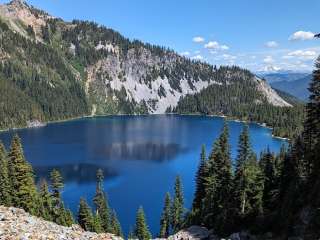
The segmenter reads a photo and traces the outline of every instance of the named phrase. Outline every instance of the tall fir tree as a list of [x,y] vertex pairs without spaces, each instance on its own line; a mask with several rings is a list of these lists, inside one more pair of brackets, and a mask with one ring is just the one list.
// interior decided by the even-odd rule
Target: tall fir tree
[[171,224],[173,232],[175,232],[179,231],[182,226],[183,222],[184,212],[184,200],[182,184],[180,176],[177,176],[175,181],[174,192],[175,192],[174,197],[172,204],[171,211]]
[[249,214],[262,214],[262,202],[263,182],[263,178],[262,173],[258,164],[257,159],[251,148],[249,134],[249,129],[246,124],[239,138],[238,151],[237,160],[236,158],[235,180],[234,178],[233,203],[236,210],[237,208],[237,213],[241,218]]
[[28,212],[34,215],[39,215],[38,200],[38,196],[36,186],[35,186],[33,170],[30,164],[26,160],[24,156],[21,141],[18,135],[15,135],[13,138],[9,155],[9,177],[11,181],[11,186],[14,191],[12,191],[12,202],[15,207],[22,208]]
[[305,159],[308,176],[312,177],[312,181],[316,181],[320,172],[320,161],[318,156],[320,145],[320,55],[315,64],[316,68],[313,73],[313,79],[311,83],[309,88],[310,94],[306,109],[306,118],[304,126],[304,130],[303,135],[304,139],[305,155],[304,159]]
[[229,219],[231,203],[232,181],[233,180],[231,158],[230,154],[229,135],[228,125],[225,122],[222,132],[219,137],[214,144],[213,148],[208,160],[208,172],[205,184],[206,194],[204,198],[205,204],[205,217],[204,217],[206,225],[210,227],[214,227],[218,232],[223,232],[226,227],[228,218]]
[[279,186],[276,162],[276,159],[273,153],[271,153],[269,147],[266,152],[262,154],[260,161],[261,170],[263,171],[264,180],[263,201],[263,210],[264,214],[274,210],[276,202],[277,202],[279,191]]
[[93,200],[95,205],[96,213],[97,216],[98,214],[101,221],[101,225],[102,227],[104,232],[112,232],[110,210],[106,195],[103,188],[103,180],[104,178],[103,173],[101,169],[100,168],[97,172],[97,177],[96,192],[95,196]]
[[49,193],[49,189],[47,181],[44,179],[42,179],[40,183],[39,189],[40,207],[40,216],[46,220],[49,221],[53,221],[53,209],[52,196],[50,192]]
[[91,209],[84,198],[81,198],[80,200],[78,214],[78,222],[79,224],[84,230],[93,232],[96,230],[94,218],[93,214]]
[[208,168],[207,161],[205,145],[202,145],[200,157],[200,161],[196,175],[196,179],[195,180],[196,184],[196,188],[192,206],[192,220],[191,218],[192,224],[201,224],[201,222],[203,215],[203,211],[204,207],[203,206],[203,202],[205,195],[205,180],[207,177]]
[[171,198],[169,193],[167,192],[165,196],[164,205],[164,206],[161,217],[160,224],[160,235],[159,233],[160,238],[166,238],[169,236],[170,232],[170,225],[171,207]]
[[63,179],[59,171],[55,169],[53,169],[50,174],[50,180],[51,184],[50,186],[52,193],[52,211],[53,221],[57,223],[58,224],[65,226],[70,226],[73,222],[73,218],[70,211],[67,210],[64,206],[64,204],[61,196],[61,192],[64,187]]
[[137,239],[142,240],[150,240],[152,237],[147,224],[146,221],[145,215],[144,211],[142,207],[141,206],[138,210],[136,218],[136,222],[135,226],[134,235]]
[[9,173],[8,158],[6,150],[4,146],[0,140],[0,203],[1,205],[10,206],[12,202],[11,201],[11,186],[10,184]]
[[110,232],[117,236],[123,237],[123,234],[120,222],[119,221],[116,213],[114,209],[111,214],[111,224],[112,232]]

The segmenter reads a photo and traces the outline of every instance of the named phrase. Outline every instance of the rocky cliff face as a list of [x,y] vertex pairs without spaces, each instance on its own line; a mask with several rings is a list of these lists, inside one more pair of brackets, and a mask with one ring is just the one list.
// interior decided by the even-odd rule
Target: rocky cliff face
[[43,239],[50,240],[122,240],[122,238],[115,236],[111,234],[99,234],[83,231],[78,225],[74,225],[71,227],[63,227],[51,222],[48,222],[30,215],[23,210],[15,208],[9,208],[0,206],[0,239],[7,240],[45,240]]
[[[174,108],[178,103],[180,98],[190,94],[197,93],[209,86],[219,86],[233,84],[244,75],[244,71],[230,67],[217,68],[212,65],[183,57],[171,50],[165,48],[127,39],[115,31],[94,23],[80,21],[66,22],[61,19],[51,16],[43,11],[30,6],[22,0],[14,0],[8,4],[0,5],[0,19],[3,27],[8,26],[10,30],[25,37],[27,49],[17,48],[15,52],[5,46],[0,48],[0,59],[3,64],[13,65],[10,61],[16,60],[16,56],[26,56],[26,61],[21,61],[18,67],[21,72],[35,72],[29,77],[34,79],[26,79],[31,86],[35,81],[44,82],[50,86],[36,91],[55,91],[59,87],[66,87],[72,78],[79,81],[73,84],[69,91],[75,90],[75,85],[81,85],[82,90],[72,93],[74,98],[85,96],[87,102],[80,103],[84,106],[81,110],[84,114],[111,114],[124,113],[128,114],[143,113],[165,113],[168,107]],[[251,74],[249,78],[244,76],[262,97],[257,97],[255,104],[268,103],[278,107],[291,106],[275,92],[268,84]],[[27,55],[32,53],[32,57],[41,58],[31,52],[36,43],[37,47],[59,60],[59,64],[46,64],[33,60]],[[25,91],[33,91],[32,86],[21,90],[38,103],[39,99],[34,99],[34,94]],[[48,109],[47,103],[39,102],[40,108]],[[5,75],[9,70],[3,69],[5,79],[11,77]],[[29,58],[33,64],[25,63]],[[47,77],[40,75],[46,73]],[[61,108],[56,110],[61,113]],[[50,116],[52,120],[56,116]],[[25,82],[21,86],[26,86]]]

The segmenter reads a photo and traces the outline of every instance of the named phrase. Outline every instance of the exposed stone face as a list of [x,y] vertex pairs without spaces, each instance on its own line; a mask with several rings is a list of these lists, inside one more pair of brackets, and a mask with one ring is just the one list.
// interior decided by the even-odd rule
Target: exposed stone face
[[72,227],[63,227],[51,222],[45,221],[39,218],[30,215],[23,210],[15,208],[9,208],[0,206],[0,239],[3,240],[68,240],[122,240],[122,238],[115,236],[111,234],[99,234],[88,232],[86,232],[77,225],[73,225]]

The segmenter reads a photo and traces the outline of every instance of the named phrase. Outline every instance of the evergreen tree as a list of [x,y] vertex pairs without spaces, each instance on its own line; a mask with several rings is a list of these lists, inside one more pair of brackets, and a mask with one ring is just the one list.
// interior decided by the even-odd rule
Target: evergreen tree
[[260,165],[261,165],[264,177],[264,181],[263,200],[263,205],[264,213],[266,213],[269,211],[273,211],[278,197],[278,180],[276,164],[276,160],[275,155],[271,153],[269,148],[268,148],[266,153],[263,153],[260,160]]
[[113,209],[111,216],[111,225],[112,231],[111,233],[115,234],[117,236],[123,237],[123,233],[122,230],[121,225],[118,219],[115,211]]
[[181,229],[183,223],[184,205],[184,201],[182,185],[180,176],[177,176],[175,181],[175,185],[174,190],[175,193],[171,209],[171,224],[172,228],[175,233]]
[[95,206],[96,210],[96,215],[99,215],[99,217],[101,221],[101,225],[103,229],[104,232],[112,232],[112,230],[110,212],[109,206],[106,195],[103,188],[103,180],[104,178],[103,173],[101,169],[100,168],[97,172],[97,178],[96,193],[93,201],[94,201]]
[[152,238],[151,234],[149,231],[148,226],[146,222],[144,211],[142,207],[141,206],[138,210],[137,214],[135,227],[134,234],[135,237],[140,240],[148,240]]
[[8,159],[6,151],[4,146],[0,140],[0,205],[10,206],[11,204],[11,195],[10,193],[12,189],[11,188],[9,176],[9,172]]
[[94,232],[99,233],[105,232],[104,231],[101,224],[101,220],[99,215],[95,215],[93,216],[94,226],[93,225]]
[[227,124],[225,122],[222,132],[219,137],[214,144],[213,149],[209,157],[208,162],[208,176],[205,183],[206,194],[204,199],[205,203],[205,217],[204,217],[206,225],[207,225],[216,229],[216,231],[223,232],[229,219],[231,203],[232,181],[233,180],[232,171],[229,140],[229,132]]
[[207,176],[208,167],[207,164],[206,154],[205,145],[202,145],[202,147],[200,157],[200,161],[198,169],[196,175],[196,180],[195,178],[196,184],[196,188],[192,206],[192,220],[193,224],[200,224],[200,220],[202,219],[203,211],[203,200],[205,196],[205,180]]
[[53,221],[53,211],[52,206],[53,208],[52,201],[52,197],[49,191],[48,185],[45,179],[41,180],[39,189],[40,207],[40,216],[46,220],[49,221]]
[[53,201],[53,205],[57,208],[59,208],[61,204],[61,190],[62,190],[64,186],[62,177],[60,173],[60,172],[55,169],[54,168],[50,174],[51,186]]
[[247,124],[243,130],[239,138],[238,153],[236,161],[235,177],[234,182],[234,206],[237,210],[238,215],[242,217],[246,216],[246,215],[255,213],[257,214],[262,212],[262,201],[263,181],[263,177],[255,155],[251,149],[249,137],[249,132]]
[[304,149],[305,157],[304,157],[306,164],[306,168],[308,176],[312,176],[314,182],[317,179],[320,172],[320,161],[318,156],[320,145],[320,55],[315,64],[316,68],[313,73],[313,79],[311,83],[309,88],[310,94],[309,101],[306,108],[306,118],[304,126],[304,130],[303,134],[305,151]]
[[33,171],[31,165],[26,161],[24,156],[20,138],[16,134],[13,138],[9,155],[9,175],[11,182],[11,186],[14,191],[12,191],[12,202],[15,207],[22,208],[26,211],[32,214],[37,215],[39,210],[37,204],[38,197],[37,194],[37,190],[35,185]]
[[170,225],[171,207],[171,200],[170,195],[167,191],[165,198],[163,211],[161,216],[160,225],[160,238],[166,238],[169,236],[170,232]]
[[94,219],[91,208],[89,206],[84,198],[81,198],[80,201],[78,213],[78,222],[79,224],[84,230],[93,232],[97,229],[95,229],[95,224]]
[[58,224],[61,225],[66,226],[70,226],[73,222],[73,218],[71,212],[66,209],[65,209],[63,201],[61,196],[61,192],[64,186],[63,180],[61,175],[59,171],[55,169],[54,168],[50,174],[50,177],[51,185],[50,185],[52,193],[52,197],[53,221]]

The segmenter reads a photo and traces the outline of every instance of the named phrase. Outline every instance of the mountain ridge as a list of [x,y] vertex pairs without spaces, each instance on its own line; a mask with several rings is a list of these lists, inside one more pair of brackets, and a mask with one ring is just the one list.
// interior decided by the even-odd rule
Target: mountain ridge
[[[52,121],[81,116],[115,114],[154,114],[165,113],[167,109],[176,107],[181,98],[189,94],[195,94],[211,85],[219,87],[231,85],[240,79],[245,79],[245,84],[256,90],[255,103],[260,104],[267,103],[277,107],[289,107],[293,106],[283,99],[265,82],[247,70],[236,67],[222,66],[218,68],[209,64],[184,57],[171,50],[136,40],[131,41],[115,31],[95,23],[75,20],[71,22],[66,22],[59,18],[54,17],[43,11],[30,6],[25,1],[15,0],[7,4],[0,5],[0,16],[1,24],[0,35],[4,39],[3,45],[0,49],[1,56],[0,75],[2,82],[6,82],[31,101],[31,108],[19,117],[9,105],[4,111],[4,116],[0,118],[0,128],[23,126],[30,120]],[[5,119],[7,115],[12,115],[11,119]]]

